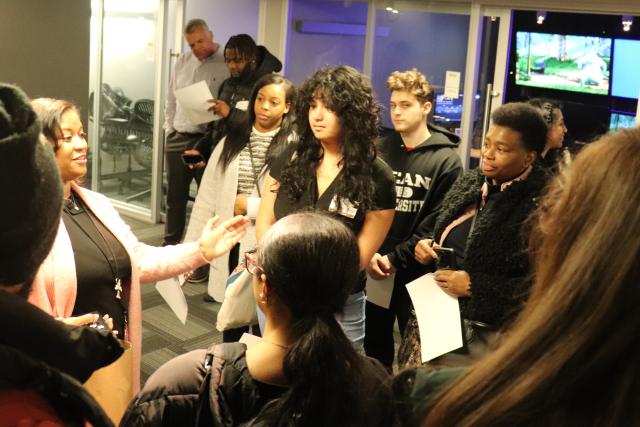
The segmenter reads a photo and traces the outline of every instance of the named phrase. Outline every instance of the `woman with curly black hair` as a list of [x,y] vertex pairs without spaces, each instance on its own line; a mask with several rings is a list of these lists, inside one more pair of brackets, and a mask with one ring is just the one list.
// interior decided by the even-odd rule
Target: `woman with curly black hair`
[[[395,207],[395,183],[391,169],[376,156],[374,141],[378,134],[379,107],[373,96],[370,82],[353,68],[346,66],[319,69],[300,89],[296,112],[298,119],[299,143],[284,153],[273,163],[266,181],[256,222],[258,242],[276,220],[298,211],[313,209],[331,213],[351,229],[357,238],[360,252],[360,269],[364,269],[383,241],[391,225]],[[357,348],[362,348],[364,337],[364,299],[365,276],[362,271],[339,319],[348,336]],[[330,262],[331,254],[326,258]]]

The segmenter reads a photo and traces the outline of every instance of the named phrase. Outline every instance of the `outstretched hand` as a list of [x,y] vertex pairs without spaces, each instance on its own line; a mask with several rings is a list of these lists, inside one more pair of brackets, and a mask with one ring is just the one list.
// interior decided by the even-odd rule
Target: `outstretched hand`
[[215,258],[227,252],[233,248],[245,234],[250,221],[247,217],[238,215],[219,224],[219,217],[215,216],[208,221],[203,230],[199,242],[199,247],[202,254],[209,263]]

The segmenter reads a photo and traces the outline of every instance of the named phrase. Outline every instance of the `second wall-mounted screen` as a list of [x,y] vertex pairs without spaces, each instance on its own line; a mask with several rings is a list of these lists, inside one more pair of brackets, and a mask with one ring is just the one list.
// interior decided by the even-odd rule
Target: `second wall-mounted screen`
[[609,95],[611,53],[611,39],[598,37],[540,33],[518,31],[516,37],[516,84],[521,85],[602,95]]
[[630,98],[638,98],[640,91],[640,78],[637,76],[640,69],[640,40],[615,39],[614,44],[613,78],[611,96]]

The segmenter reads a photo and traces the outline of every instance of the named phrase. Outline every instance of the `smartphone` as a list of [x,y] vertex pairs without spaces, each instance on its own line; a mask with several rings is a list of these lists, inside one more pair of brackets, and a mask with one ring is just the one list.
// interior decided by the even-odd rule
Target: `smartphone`
[[100,330],[109,329],[108,326],[103,318],[103,317],[98,314],[98,318],[96,322],[89,324],[89,327]]
[[453,248],[442,247],[433,248],[439,258],[436,261],[436,265],[437,269],[444,269],[455,270],[456,266],[455,265],[455,254]]
[[204,157],[200,154],[194,155],[196,154],[182,154],[182,160],[185,165],[191,165],[196,164],[200,162],[204,162]]

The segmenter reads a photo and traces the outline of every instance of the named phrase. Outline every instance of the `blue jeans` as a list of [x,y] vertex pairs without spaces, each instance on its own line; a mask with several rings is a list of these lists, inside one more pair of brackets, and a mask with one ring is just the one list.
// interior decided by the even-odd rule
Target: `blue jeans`
[[341,325],[346,335],[353,344],[356,351],[364,353],[365,321],[365,311],[366,299],[364,291],[360,291],[349,296],[346,302],[342,313],[336,314],[336,319]]
[[[349,296],[345,304],[343,312],[335,315],[336,319],[341,325],[346,335],[353,344],[356,351],[364,353],[365,321],[365,310],[366,298],[363,290]],[[265,316],[256,305],[260,330],[264,331]]]

